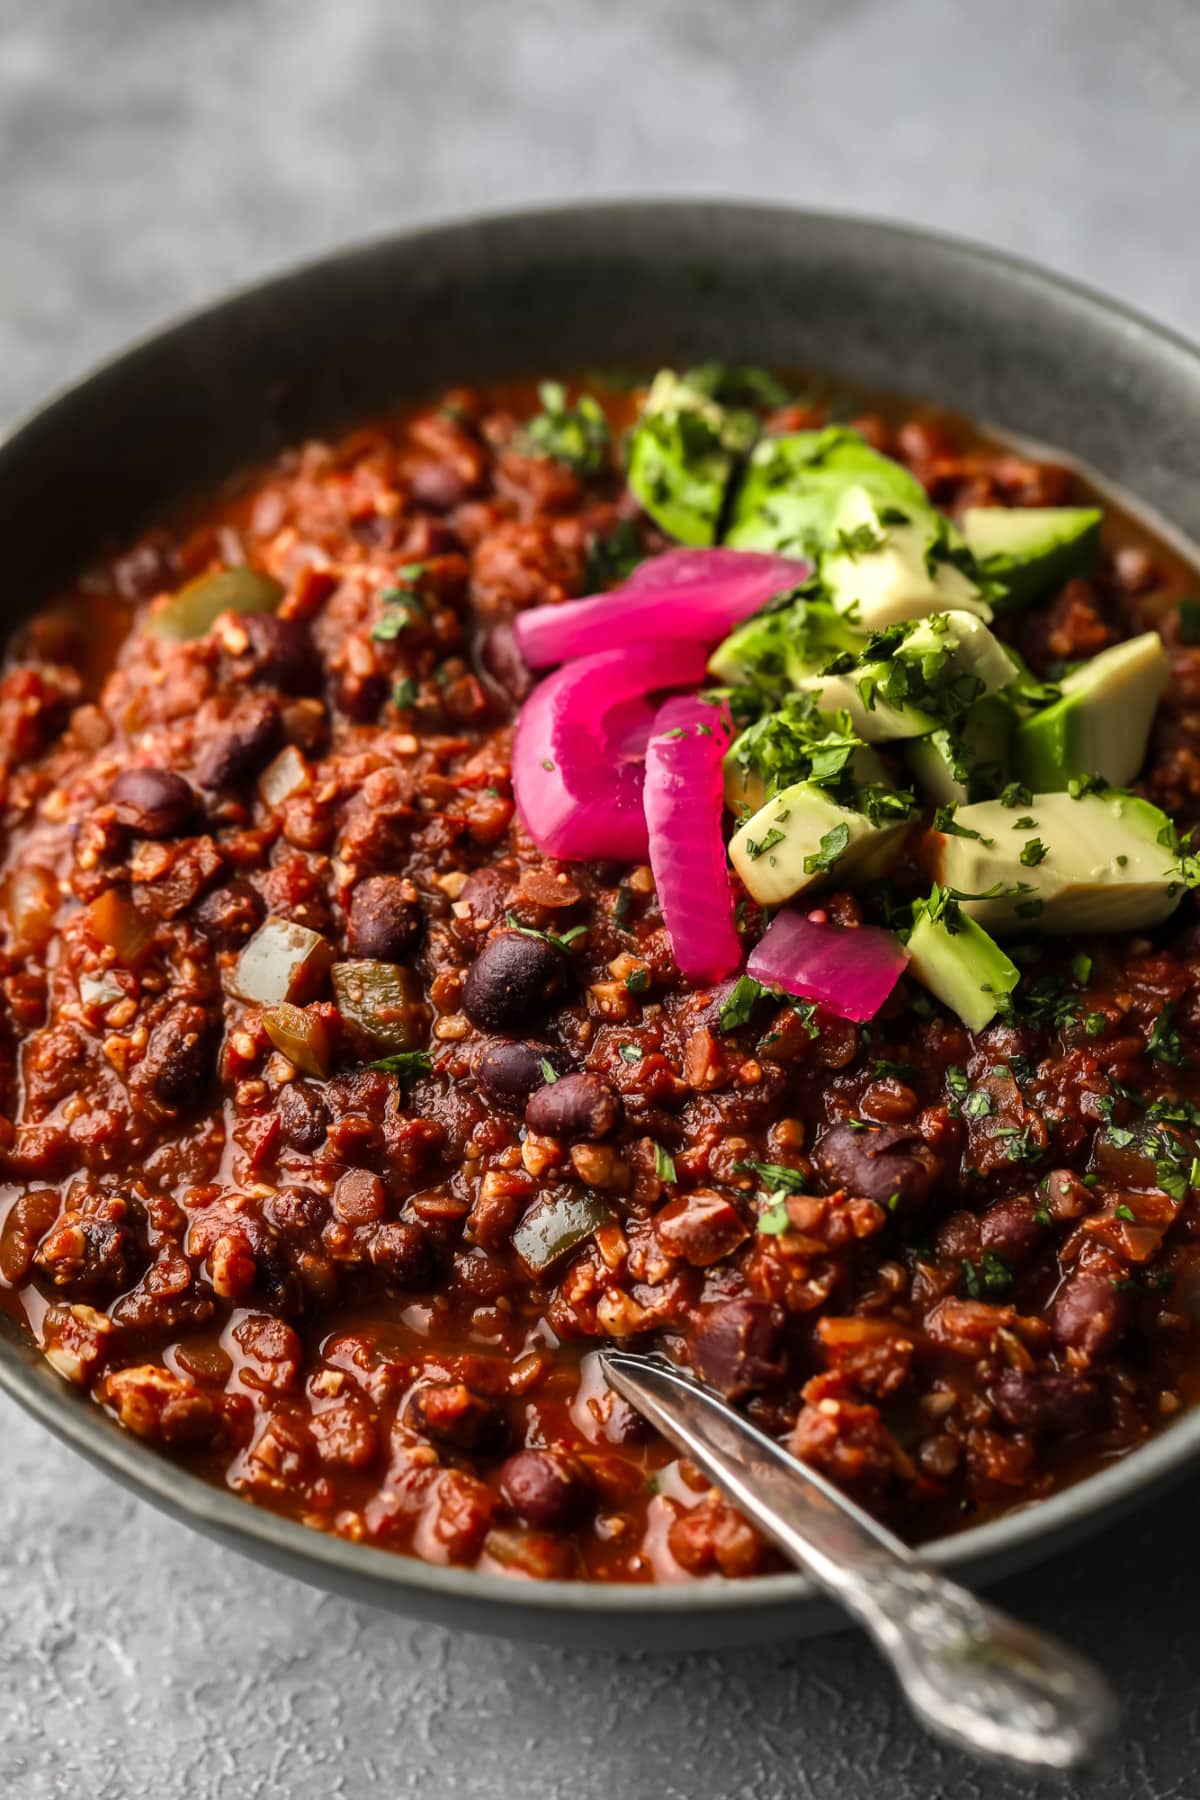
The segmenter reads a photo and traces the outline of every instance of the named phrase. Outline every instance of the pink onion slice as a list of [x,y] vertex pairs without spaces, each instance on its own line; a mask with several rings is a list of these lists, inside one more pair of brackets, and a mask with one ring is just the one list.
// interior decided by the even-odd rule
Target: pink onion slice
[[650,725],[649,709],[636,706],[648,693],[696,685],[704,678],[706,655],[703,645],[654,640],[576,660],[542,680],[523,705],[517,724],[512,761],[514,790],[520,814],[533,841],[544,854],[567,860],[608,859],[644,862],[649,848],[643,804],[643,749]]
[[649,858],[663,915],[679,969],[690,981],[716,982],[740,964],[742,951],[734,926],[734,907],[722,829],[722,759],[731,738],[728,708],[691,696],[669,699],[660,707],[646,752],[644,802],[649,838]]
[[773,595],[798,585],[811,572],[809,564],[785,557],[717,548],[673,551],[643,562],[623,587],[608,594],[531,609],[520,614],[513,627],[517,646],[530,667],[544,667],[608,649],[616,639],[626,645],[651,638],[715,644],[739,623],[764,606]]
[[908,961],[907,952],[893,933],[872,926],[844,927],[786,908],[776,916],[747,961],[747,972],[762,985],[816,1001],[840,1017],[856,1021],[871,1020],[890,994]]

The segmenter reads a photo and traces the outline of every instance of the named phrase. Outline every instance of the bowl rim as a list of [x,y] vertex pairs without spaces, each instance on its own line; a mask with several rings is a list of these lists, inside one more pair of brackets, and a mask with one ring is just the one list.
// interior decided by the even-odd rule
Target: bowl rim
[[[205,1480],[116,1424],[89,1397],[62,1383],[16,1324],[0,1333],[0,1389],[72,1448],[174,1517],[254,1556],[256,1549],[296,1573],[299,1564],[350,1580],[364,1599],[371,1584],[380,1582],[379,1604],[407,1591],[490,1615],[484,1627],[503,1631],[512,1612],[625,1618],[799,1610],[818,1598],[816,1583],[799,1571],[734,1580],[714,1575],[687,1584],[529,1580],[428,1562],[307,1527]],[[18,452],[22,436],[75,394],[200,320],[289,288],[337,264],[401,248],[412,255],[479,230],[548,229],[567,220],[639,219],[647,225],[669,214],[737,213],[793,230],[806,224],[849,245],[896,245],[995,281],[1016,283],[1043,305],[1064,302],[1109,330],[1115,327],[1200,380],[1200,349],[1176,329],[1156,322],[1129,304],[1017,254],[935,229],[856,213],[755,202],[732,197],[614,197],[472,212],[352,240],[213,297],[152,327],[24,411],[0,435],[0,453]],[[1048,1555],[1063,1535],[1107,1518],[1181,1473],[1200,1454],[1200,1406],[1139,1446],[1065,1489],[1017,1507],[997,1518],[921,1547],[922,1556],[943,1569],[1014,1563],[1044,1539]]]

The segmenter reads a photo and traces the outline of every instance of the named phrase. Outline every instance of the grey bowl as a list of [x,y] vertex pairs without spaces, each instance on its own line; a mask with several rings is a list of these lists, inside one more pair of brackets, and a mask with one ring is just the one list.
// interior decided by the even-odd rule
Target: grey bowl
[[[1030,266],[955,241],[872,222],[729,204],[621,203],[484,218],[400,235],[329,257],[204,310],[136,347],[42,409],[0,445],[0,541],[5,547],[5,594],[14,619],[106,542],[131,531],[183,496],[311,431],[325,430],[441,384],[556,368],[707,357],[813,368],[944,404],[1080,457],[1180,532],[1200,537],[1200,352],[1140,317]],[[0,1386],[66,1442],[160,1508],[237,1550],[314,1584],[449,1625],[556,1642],[617,1648],[701,1648],[827,1630],[835,1617],[800,1575],[663,1588],[522,1582],[432,1566],[328,1537],[259,1510],[194,1478],[128,1435],[60,1378],[0,1315]],[[931,1547],[931,1559],[975,1582],[1035,1561],[1152,1495],[1200,1450],[1200,1410],[1126,1458],[1061,1494]]]

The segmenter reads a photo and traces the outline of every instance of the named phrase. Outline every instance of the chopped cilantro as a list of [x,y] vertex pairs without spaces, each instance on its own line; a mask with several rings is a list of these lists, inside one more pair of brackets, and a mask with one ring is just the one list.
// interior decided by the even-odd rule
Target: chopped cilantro
[[822,836],[818,850],[807,855],[804,859],[804,869],[806,873],[826,872],[831,871],[848,846],[850,839],[850,827],[844,821]]
[[655,1173],[658,1179],[665,1183],[673,1183],[677,1180],[675,1164],[673,1158],[661,1145],[656,1142],[654,1147],[655,1153]]
[[544,1082],[549,1085],[555,1083],[559,1078],[557,1072],[548,1058],[542,1057],[539,1061],[539,1066]]
[[568,406],[565,387],[557,381],[544,381],[537,390],[543,411],[528,421],[521,435],[522,442],[531,453],[561,462],[583,476],[595,476],[605,468],[611,436],[603,410],[593,396],[582,394],[574,407]]
[[1035,838],[1027,841],[1021,850],[1019,858],[1020,862],[1023,866],[1035,866],[1041,863],[1047,855],[1047,846],[1039,839]]
[[409,1081],[432,1072],[432,1057],[428,1051],[406,1051],[390,1054],[368,1065],[371,1068],[394,1074],[403,1082]]
[[619,1054],[624,1062],[631,1064],[635,1064],[641,1061],[643,1057],[643,1052],[640,1046],[630,1043],[624,1043],[619,1048]]
[[800,1194],[806,1190],[807,1178],[803,1173],[780,1164],[748,1160],[735,1162],[733,1166],[736,1173],[756,1175],[767,1191],[773,1193]]
[[521,934],[543,941],[564,954],[570,952],[575,942],[588,931],[586,924],[579,924],[560,934],[543,931],[523,924],[512,911],[507,911],[505,917],[505,921],[508,928]]
[[757,1229],[760,1234],[769,1235],[779,1235],[785,1233],[790,1227],[790,1218],[788,1212],[786,1199],[779,1199],[759,1215]]
[[992,1114],[994,1110],[994,1103],[990,1094],[982,1089],[976,1088],[969,1093],[962,1103],[962,1113],[970,1119],[981,1119]]
[[764,991],[759,983],[747,975],[742,975],[736,982],[720,1008],[718,1017],[720,1028],[724,1033],[736,1030],[747,1023],[754,1008]]
[[641,967],[631,970],[625,979],[625,987],[628,992],[635,995],[639,995],[649,989],[651,978],[650,970],[646,967]]

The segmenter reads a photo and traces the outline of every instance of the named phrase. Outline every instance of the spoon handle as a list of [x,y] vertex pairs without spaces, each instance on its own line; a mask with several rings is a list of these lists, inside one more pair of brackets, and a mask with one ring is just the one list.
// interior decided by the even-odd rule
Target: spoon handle
[[1115,1697],[1098,1671],[1055,1639],[1013,1620],[922,1562],[903,1543],[821,1476],[751,1424],[709,1388],[660,1355],[605,1349],[600,1355],[608,1381],[715,1483],[760,1530],[863,1625],[890,1662],[913,1710],[933,1733],[967,1748],[1033,1766],[1069,1768],[1092,1754],[1112,1728],[1117,1712]]

